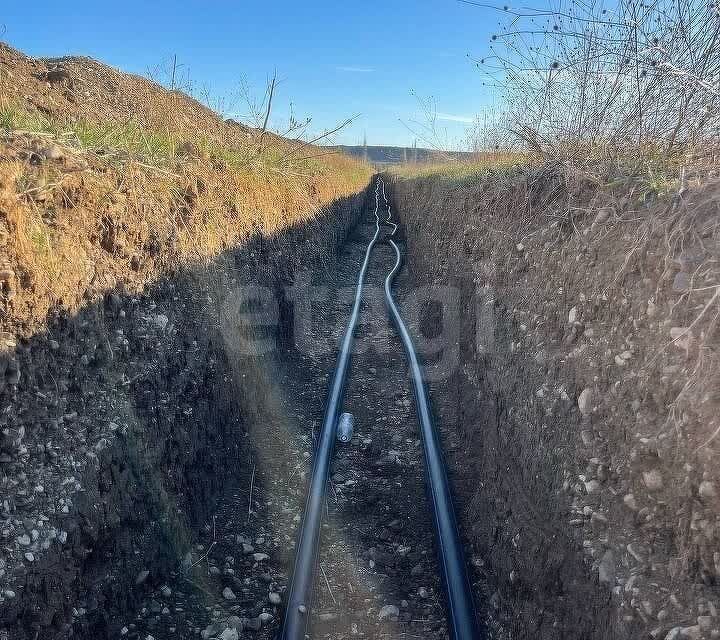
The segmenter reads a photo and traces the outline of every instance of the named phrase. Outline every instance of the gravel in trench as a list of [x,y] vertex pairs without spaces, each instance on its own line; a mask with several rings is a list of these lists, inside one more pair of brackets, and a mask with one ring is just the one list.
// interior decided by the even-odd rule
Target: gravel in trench
[[[138,638],[274,638],[279,633],[316,436],[323,417],[329,379],[334,370],[337,348],[348,320],[359,269],[375,227],[372,212],[368,211],[341,251],[337,265],[307,275],[308,288],[295,290],[295,298],[318,299],[310,309],[311,326],[296,324],[295,348],[286,353],[265,355],[263,374],[255,382],[259,411],[249,435],[249,459],[238,462],[248,470],[242,485],[230,488],[201,539],[195,540],[182,568],[166,583],[154,588],[134,617],[123,622],[121,637]],[[371,258],[343,409],[355,416],[354,436],[350,444],[337,443],[331,475],[309,634],[310,638],[445,638],[447,630],[425,482],[423,453],[404,351],[388,320],[381,285],[395,258],[391,247],[379,242]],[[403,277],[397,286],[402,299]]]

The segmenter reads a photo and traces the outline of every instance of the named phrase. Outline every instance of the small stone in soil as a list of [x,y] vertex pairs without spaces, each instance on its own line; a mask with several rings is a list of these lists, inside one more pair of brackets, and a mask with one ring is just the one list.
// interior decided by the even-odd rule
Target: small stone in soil
[[715,487],[713,483],[709,481],[704,481],[700,483],[699,490],[699,494],[701,498],[708,499],[716,498],[717,494]]
[[592,390],[589,388],[585,388],[581,393],[578,398],[578,407],[582,415],[587,416],[591,414],[592,408]]
[[630,493],[624,496],[623,500],[625,505],[630,509],[637,512],[638,507],[637,502],[634,495]]
[[239,616],[233,615],[228,618],[227,621],[228,626],[239,631],[243,631],[243,621]]
[[648,491],[657,491],[663,488],[663,479],[662,475],[658,469],[653,469],[643,473],[643,481]]
[[394,605],[386,605],[381,608],[378,616],[380,620],[385,620],[390,618],[394,618],[398,617],[400,612],[398,607]]

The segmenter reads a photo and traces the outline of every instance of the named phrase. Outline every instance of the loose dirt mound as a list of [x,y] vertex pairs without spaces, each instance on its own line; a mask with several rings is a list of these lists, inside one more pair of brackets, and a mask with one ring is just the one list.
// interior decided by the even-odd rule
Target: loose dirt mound
[[49,118],[67,122],[83,120],[97,124],[114,125],[133,122],[150,131],[171,131],[191,141],[202,137],[229,146],[246,144],[253,130],[237,122],[226,122],[214,112],[181,91],[170,91],[145,78],[120,71],[87,57],[68,57],[44,59],[30,58],[0,42],[0,98],[8,102],[32,107]]

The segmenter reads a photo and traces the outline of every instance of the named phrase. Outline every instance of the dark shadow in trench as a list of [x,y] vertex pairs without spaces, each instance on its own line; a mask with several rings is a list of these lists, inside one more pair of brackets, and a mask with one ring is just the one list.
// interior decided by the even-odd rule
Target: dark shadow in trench
[[[262,431],[269,422],[280,429],[271,391],[274,355],[237,357],[235,341],[242,330],[224,326],[237,310],[228,309],[228,293],[246,284],[259,285],[278,293],[293,283],[297,273],[311,266],[331,265],[364,204],[365,192],[337,200],[309,220],[268,237],[257,235],[206,264],[190,264],[160,278],[135,296],[117,287],[73,314],[57,308],[48,315],[47,329],[20,342],[10,357],[20,366],[20,383],[3,385],[1,393],[3,437],[0,486],[7,488],[0,503],[2,519],[23,523],[13,529],[10,540],[34,529],[41,514],[49,518],[35,545],[41,545],[50,527],[68,536],[60,544],[55,534],[33,563],[27,562],[14,598],[6,600],[0,611],[0,628],[10,629],[13,638],[64,637],[109,637],[118,633],[121,620],[172,572],[188,563],[188,551],[197,531],[208,522],[225,488],[248,484],[251,462],[269,434]],[[287,339],[289,320],[283,318],[273,331],[279,346]],[[40,478],[47,485],[44,493],[33,491]],[[9,555],[5,571],[12,573],[14,561]],[[15,560],[26,550],[18,548]]]

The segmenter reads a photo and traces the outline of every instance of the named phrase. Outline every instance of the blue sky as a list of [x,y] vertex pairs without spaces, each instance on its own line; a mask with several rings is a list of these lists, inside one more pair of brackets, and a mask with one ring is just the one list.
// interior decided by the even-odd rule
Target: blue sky
[[331,127],[355,113],[362,115],[335,139],[339,143],[358,144],[366,133],[369,144],[411,144],[416,136],[402,124],[422,119],[417,96],[433,101],[442,135],[454,148],[461,145],[470,122],[490,100],[482,84],[482,77],[466,55],[480,56],[487,51],[490,37],[500,18],[493,12],[451,0],[277,1],[153,1],[125,0],[121,3],[79,0],[35,2],[4,0],[0,15],[4,41],[32,56],[87,55],[130,72],[145,74],[150,69],[168,65],[174,54],[180,65],[180,75],[191,78],[196,88],[207,86],[215,100],[225,97],[225,109],[242,117],[249,112],[245,102],[232,100],[243,77],[254,95],[261,96],[267,79],[276,68],[280,83],[272,122],[277,128],[287,124],[291,102],[296,118],[312,117],[313,133]]

